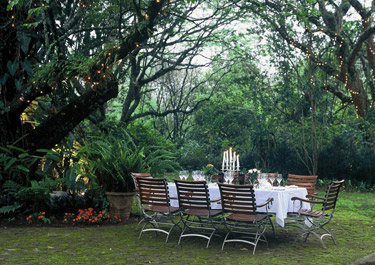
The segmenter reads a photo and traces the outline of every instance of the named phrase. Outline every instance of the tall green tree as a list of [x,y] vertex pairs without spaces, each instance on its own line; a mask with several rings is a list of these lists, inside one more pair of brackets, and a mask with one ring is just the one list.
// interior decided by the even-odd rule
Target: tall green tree
[[[344,104],[353,104],[358,116],[365,117],[375,100],[374,80],[375,76],[375,53],[373,41],[373,34],[375,30],[375,26],[371,17],[374,11],[373,5],[368,1],[351,0],[329,1],[320,0],[308,1],[295,0],[286,2],[277,0],[270,1],[251,1],[242,3],[242,7],[257,15],[262,21],[259,26],[274,32],[289,45],[311,60],[311,61],[331,78],[320,88],[330,92]],[[333,83],[338,82],[344,84],[343,89]]]

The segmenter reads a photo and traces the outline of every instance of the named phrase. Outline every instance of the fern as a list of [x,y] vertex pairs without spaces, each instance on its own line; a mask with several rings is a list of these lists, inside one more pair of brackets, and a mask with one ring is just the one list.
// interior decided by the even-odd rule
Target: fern
[[22,205],[21,205],[17,202],[15,202],[15,203],[11,205],[7,205],[0,208],[0,214],[8,214],[12,212],[14,212],[19,209],[20,209]]

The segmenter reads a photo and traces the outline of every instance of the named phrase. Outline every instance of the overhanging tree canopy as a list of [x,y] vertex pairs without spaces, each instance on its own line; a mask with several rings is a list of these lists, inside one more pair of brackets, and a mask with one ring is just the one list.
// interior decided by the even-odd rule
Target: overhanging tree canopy
[[[115,75],[119,64],[125,63],[131,53],[135,50],[153,34],[159,21],[165,18],[167,10],[177,4],[162,0],[142,1],[86,1],[11,1],[1,0],[0,10],[1,16],[0,33],[2,41],[0,106],[1,141],[3,145],[13,142],[23,137],[22,142],[24,149],[34,151],[39,148],[51,148],[79,123],[107,101],[118,95],[118,83]],[[21,115],[34,102],[38,102],[39,116],[35,118],[37,126],[29,126],[21,121]],[[95,40],[85,43],[79,41],[86,38]]]
[[[264,1],[251,1],[244,3],[242,7],[259,16],[263,22],[262,26],[275,32],[291,46],[299,50],[305,55],[332,79],[321,88],[328,90],[344,103],[352,103],[355,107],[358,116],[364,117],[375,101],[375,48],[373,42],[373,34],[375,30],[375,25],[371,17],[374,11],[374,1],[369,7],[370,0],[365,7],[364,1],[354,0],[326,1],[322,0],[305,1],[301,0],[289,1],[268,0]],[[331,83],[337,81],[344,84],[344,89],[340,89]]]

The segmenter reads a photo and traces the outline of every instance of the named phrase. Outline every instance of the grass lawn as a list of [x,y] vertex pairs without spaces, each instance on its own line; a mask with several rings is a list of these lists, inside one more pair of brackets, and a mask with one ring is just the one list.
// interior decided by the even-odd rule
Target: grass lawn
[[168,243],[164,243],[165,238],[164,234],[146,233],[138,241],[138,231],[135,230],[136,224],[95,227],[63,227],[59,228],[49,227],[0,227],[0,264],[348,264],[375,251],[375,193],[357,193],[341,192],[336,210],[335,216],[328,227],[335,235],[338,244],[336,247],[328,237],[324,238],[327,249],[322,249],[320,243],[311,235],[306,243],[298,242],[297,247],[293,246],[293,242],[299,230],[291,228],[287,231],[277,226],[277,238],[273,238],[270,229],[267,233],[269,249],[261,241],[254,256],[251,246],[243,244],[227,244],[225,250],[221,251],[222,238],[214,238],[209,248],[205,248],[206,240],[184,238],[181,247],[177,245],[178,237],[177,233],[172,235]]

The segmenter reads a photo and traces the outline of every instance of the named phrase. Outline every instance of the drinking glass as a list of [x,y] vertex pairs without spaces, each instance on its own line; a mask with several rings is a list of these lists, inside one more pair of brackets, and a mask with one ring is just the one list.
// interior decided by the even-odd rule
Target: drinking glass
[[198,171],[198,176],[199,176],[198,180],[202,181],[205,180],[205,175],[203,171]]
[[225,181],[229,184],[231,184],[234,178],[234,175],[232,171],[228,171],[224,173]]
[[179,172],[179,176],[181,180],[187,180],[188,176],[189,176],[189,172],[186,170],[181,171]]
[[274,182],[276,178],[275,174],[269,174],[268,177],[268,179],[272,186],[274,185]]
[[278,186],[281,186],[281,183],[283,180],[282,174],[278,174],[277,178],[276,179],[278,183]]
[[196,170],[194,171],[192,171],[192,177],[194,181],[196,181],[200,180],[200,174],[201,176],[200,172],[202,171]]

